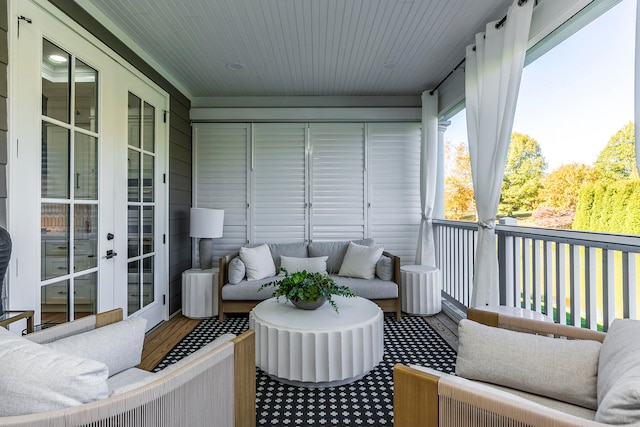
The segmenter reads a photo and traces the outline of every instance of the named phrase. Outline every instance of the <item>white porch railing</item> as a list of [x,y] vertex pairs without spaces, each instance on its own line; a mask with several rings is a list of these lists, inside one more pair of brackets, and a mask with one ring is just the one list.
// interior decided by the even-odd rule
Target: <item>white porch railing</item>
[[[501,304],[526,308],[552,316],[556,322],[606,331],[615,317],[638,318],[640,272],[636,267],[640,259],[640,237],[633,236],[505,225],[496,225],[497,246],[500,271],[500,286]],[[436,250],[436,259],[443,274],[443,291],[464,306],[469,307],[472,286],[477,224],[463,221],[433,220]]]

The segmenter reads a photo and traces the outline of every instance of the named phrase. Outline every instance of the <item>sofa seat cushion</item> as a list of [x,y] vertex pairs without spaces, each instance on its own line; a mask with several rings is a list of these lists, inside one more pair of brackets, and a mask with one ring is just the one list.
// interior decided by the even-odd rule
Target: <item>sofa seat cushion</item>
[[108,394],[107,378],[109,370],[104,363],[64,353],[19,337],[0,327],[0,416],[23,415],[50,411],[83,404],[106,398]]
[[593,409],[597,409],[597,390],[598,362],[601,344],[595,341],[558,339],[496,328],[483,325],[463,318],[459,324],[459,345],[456,366],[456,374],[462,377],[496,384],[544,396]]
[[222,300],[251,300],[260,301],[270,298],[275,289],[275,286],[271,286],[259,291],[259,289],[263,284],[275,281],[279,281],[284,278],[280,276],[273,276],[255,280],[243,280],[233,285],[227,285],[222,287]]
[[392,299],[398,297],[398,287],[395,282],[382,280],[378,278],[375,278],[371,280],[339,276],[332,275],[332,277],[338,285],[348,286],[357,296],[368,299]]

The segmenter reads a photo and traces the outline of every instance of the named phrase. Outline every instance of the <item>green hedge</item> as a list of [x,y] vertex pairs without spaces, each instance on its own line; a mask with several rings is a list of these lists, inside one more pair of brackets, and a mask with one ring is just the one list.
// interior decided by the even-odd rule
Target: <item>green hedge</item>
[[573,227],[574,230],[580,230],[629,234],[640,234],[640,180],[624,180],[612,182],[599,182],[583,186],[579,195]]

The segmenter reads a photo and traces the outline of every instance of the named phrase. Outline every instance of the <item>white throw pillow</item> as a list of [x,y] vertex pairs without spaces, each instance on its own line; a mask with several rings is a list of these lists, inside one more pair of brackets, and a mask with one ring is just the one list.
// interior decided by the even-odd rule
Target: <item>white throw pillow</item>
[[371,246],[363,246],[350,242],[348,247],[338,275],[343,276],[368,279],[370,280],[374,279],[375,275],[376,264],[385,249],[381,245]]
[[246,269],[244,264],[239,257],[235,257],[229,262],[228,269],[228,282],[231,284],[236,284],[243,280],[245,276]]
[[598,362],[601,345],[598,341],[559,339],[486,326],[463,318],[458,325],[459,345],[456,363],[456,375],[466,378],[500,385],[548,397],[592,409],[597,409],[597,392]]
[[64,353],[102,362],[109,367],[109,377],[128,369],[134,367],[140,363],[146,328],[147,320],[141,317],[131,317],[125,320],[111,324],[87,332],[67,337],[44,345]]
[[[327,262],[328,256],[305,258],[290,257],[286,256],[281,256],[281,268],[285,268],[289,274],[305,270],[309,273],[318,273],[327,274]],[[286,274],[282,270],[279,275],[283,276]]]
[[106,365],[100,362],[63,353],[29,341],[0,328],[0,416],[32,414],[76,406],[106,398],[108,394],[108,387],[107,383],[108,369]]
[[276,275],[275,265],[268,245],[264,244],[253,248],[241,247],[239,253],[240,258],[245,265],[247,280],[257,280]]

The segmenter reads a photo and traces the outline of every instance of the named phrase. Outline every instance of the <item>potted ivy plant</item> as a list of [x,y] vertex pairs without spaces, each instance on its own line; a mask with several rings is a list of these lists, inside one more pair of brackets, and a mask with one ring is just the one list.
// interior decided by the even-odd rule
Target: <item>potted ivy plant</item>
[[259,290],[272,286],[277,286],[272,295],[275,298],[284,297],[298,308],[309,310],[317,309],[323,305],[328,301],[334,310],[338,313],[338,307],[332,297],[334,295],[349,297],[357,296],[346,286],[338,285],[328,274],[318,273],[310,273],[305,270],[289,274],[286,268],[280,267],[280,271],[284,271],[285,275],[283,279],[267,283],[262,285]]

